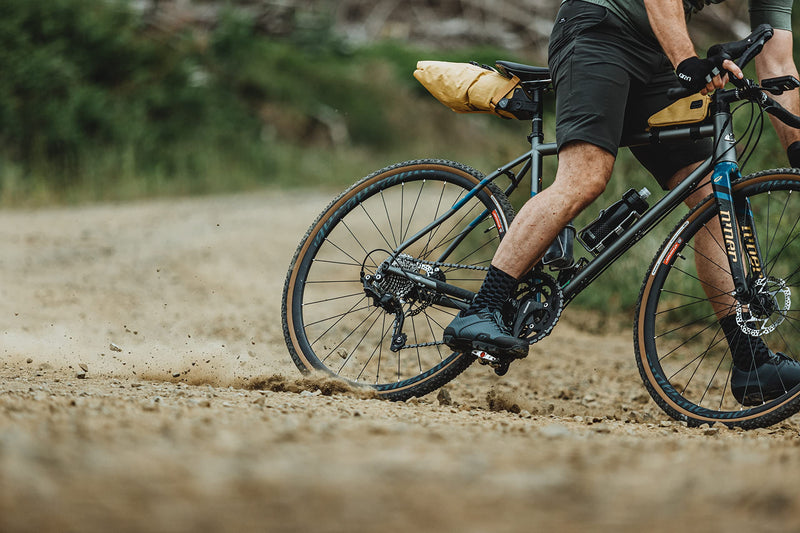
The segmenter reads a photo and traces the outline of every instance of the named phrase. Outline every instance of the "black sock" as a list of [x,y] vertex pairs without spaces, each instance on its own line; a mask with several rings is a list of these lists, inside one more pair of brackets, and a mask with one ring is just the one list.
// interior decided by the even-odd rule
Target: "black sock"
[[518,280],[494,266],[490,266],[488,273],[479,291],[464,315],[474,314],[479,310],[487,307],[492,311],[501,309],[503,305],[516,288],[518,284]]
[[733,360],[735,366],[741,370],[748,371],[762,364],[768,360],[770,355],[769,350],[761,338],[749,335],[742,331],[736,321],[736,315],[728,315],[719,321],[730,348]]

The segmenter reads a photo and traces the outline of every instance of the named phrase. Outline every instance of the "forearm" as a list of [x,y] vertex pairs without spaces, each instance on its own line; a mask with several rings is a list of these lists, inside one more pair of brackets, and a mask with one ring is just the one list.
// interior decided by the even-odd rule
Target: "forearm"
[[[755,63],[757,75],[760,80],[787,75],[798,77],[798,72],[792,56],[792,33],[785,30],[775,30],[774,36],[765,45],[763,51],[755,58]],[[784,148],[788,147],[791,143],[800,140],[800,130],[788,126],[770,115],[770,118]],[[772,97],[788,110],[796,115],[800,115],[800,90],[793,90]]]
[[687,30],[682,0],[644,0],[650,24],[657,39],[674,67],[687,58],[696,56],[695,49]]

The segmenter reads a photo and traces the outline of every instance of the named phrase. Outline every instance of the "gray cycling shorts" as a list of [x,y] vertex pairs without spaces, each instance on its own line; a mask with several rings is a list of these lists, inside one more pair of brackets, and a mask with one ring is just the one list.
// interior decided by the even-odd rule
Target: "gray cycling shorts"
[[[559,149],[570,142],[583,141],[599,146],[616,156],[623,138],[627,135],[643,132],[650,116],[672,102],[665,96],[668,88],[680,86],[671,64],[664,53],[641,37],[606,8],[580,0],[569,0],[561,6],[550,38],[549,63],[556,94],[556,141]],[[674,173],[688,165],[704,160],[712,151],[711,139],[630,148],[632,152],[663,187]]]

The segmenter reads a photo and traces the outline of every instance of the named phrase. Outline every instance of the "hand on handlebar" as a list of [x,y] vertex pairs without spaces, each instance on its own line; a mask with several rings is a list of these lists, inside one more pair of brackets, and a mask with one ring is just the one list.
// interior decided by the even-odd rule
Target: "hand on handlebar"
[[704,59],[693,56],[682,61],[675,70],[682,85],[693,93],[699,92],[704,95],[717,89],[723,88],[728,81],[728,73],[732,74],[740,80],[743,76],[741,69],[730,59],[719,56],[714,56]]

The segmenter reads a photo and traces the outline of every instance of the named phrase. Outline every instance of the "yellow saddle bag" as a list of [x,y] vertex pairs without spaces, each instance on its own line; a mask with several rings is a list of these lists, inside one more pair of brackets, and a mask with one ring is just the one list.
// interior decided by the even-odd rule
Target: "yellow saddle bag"
[[662,127],[688,124],[700,122],[708,116],[709,108],[711,97],[708,95],[695,94],[676,101],[660,111],[652,115],[648,120],[649,127]]
[[454,111],[461,113],[493,113],[508,118],[515,118],[514,115],[497,107],[498,103],[505,98],[512,98],[515,89],[519,87],[520,81],[516,76],[509,78],[494,70],[470,63],[459,63],[439,61],[418,61],[414,76],[435,98]]

